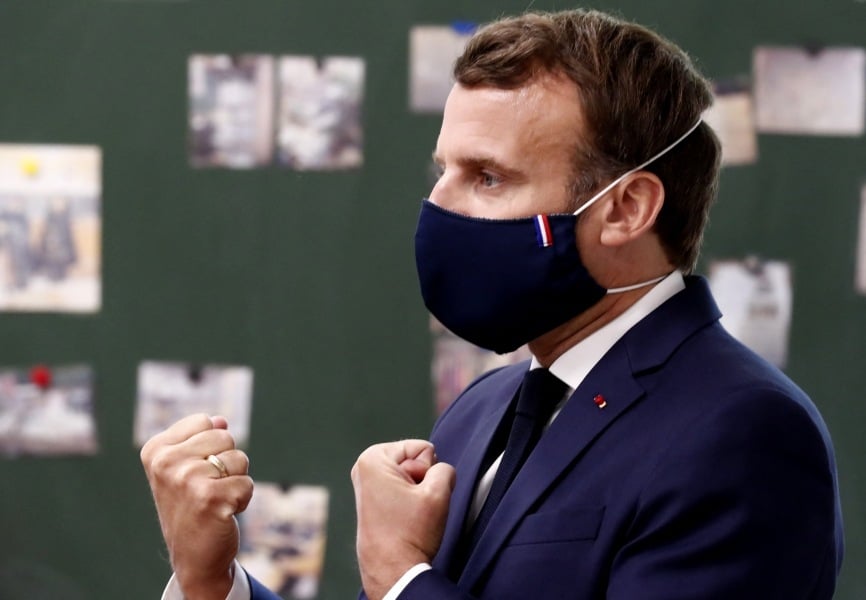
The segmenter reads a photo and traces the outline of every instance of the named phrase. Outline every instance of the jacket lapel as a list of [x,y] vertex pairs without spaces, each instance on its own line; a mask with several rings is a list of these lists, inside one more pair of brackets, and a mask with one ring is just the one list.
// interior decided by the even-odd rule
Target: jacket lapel
[[[574,392],[559,415],[545,433],[506,493],[467,563],[459,582],[461,589],[471,590],[479,583],[514,529],[533,506],[606,428],[645,394],[638,380],[640,372],[658,369],[683,341],[700,329],[718,320],[721,315],[711,296],[706,281],[699,277],[687,277],[686,290],[674,296],[633,328],[605,355]],[[464,477],[462,494],[471,495],[483,451],[489,441],[488,436],[473,455],[465,452],[464,457],[470,457],[473,477]],[[459,535],[468,504],[462,498],[458,527],[454,528],[449,516],[450,536]],[[601,410],[593,400],[600,393],[608,404]],[[449,540],[452,549],[455,539]]]
[[[434,568],[447,572],[456,551],[468,510],[471,505],[483,458],[498,426],[508,409],[510,402],[501,402],[496,408],[485,416],[477,428],[474,435],[467,433],[470,437],[458,462],[454,466],[459,475],[451,498],[444,537],[433,563]],[[522,377],[522,370],[520,375],[503,387],[501,393],[503,397],[512,398],[520,384]]]
[[[618,343],[586,378],[572,395],[559,415],[541,439],[507,491],[467,563],[459,583],[462,589],[471,590],[483,575],[522,518],[557,479],[576,460],[598,435],[644,393],[633,377],[624,345]],[[608,405],[600,410],[593,400],[597,394],[603,394]]]

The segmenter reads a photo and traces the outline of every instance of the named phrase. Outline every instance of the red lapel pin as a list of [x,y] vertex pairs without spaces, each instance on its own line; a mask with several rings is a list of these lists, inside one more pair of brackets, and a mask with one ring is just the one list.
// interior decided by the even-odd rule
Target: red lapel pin
[[599,394],[594,397],[593,401],[597,405],[599,409],[604,409],[607,405],[607,403],[603,395]]

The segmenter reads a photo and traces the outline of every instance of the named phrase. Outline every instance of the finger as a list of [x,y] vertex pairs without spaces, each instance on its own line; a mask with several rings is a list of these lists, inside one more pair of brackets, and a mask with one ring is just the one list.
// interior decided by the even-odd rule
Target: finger
[[414,483],[418,483],[423,480],[430,467],[428,463],[414,459],[408,459],[400,463],[399,467]]
[[423,440],[412,439],[408,440],[404,440],[383,445],[383,451],[386,456],[398,464],[402,463],[408,459],[427,461],[428,465],[432,464],[433,446],[429,441]]
[[232,478],[239,482],[235,484],[237,487],[237,492],[235,500],[235,514],[239,514],[247,509],[247,507],[252,498],[254,490],[254,482],[252,478],[247,475],[245,476]]
[[214,425],[209,416],[203,413],[188,416],[178,421],[164,431],[152,438],[153,441],[157,441],[161,444],[171,445],[181,443],[187,440],[191,437],[201,432],[214,429]]
[[[248,472],[249,460],[246,454],[240,450],[235,449],[224,451],[214,455],[225,467],[228,476],[245,476]],[[204,461],[210,469],[207,475],[213,478],[221,478],[223,476],[218,466],[211,463],[208,456]]]
[[238,476],[210,481],[205,492],[204,502],[210,507],[211,513],[223,519],[228,519],[244,511],[247,507],[252,497],[253,491],[253,480],[248,476]]
[[211,429],[196,434],[176,446],[188,456],[195,456],[204,458],[211,454],[217,455],[225,451],[231,450],[235,448],[235,444],[233,436],[226,429]]
[[223,429],[228,429],[228,422],[226,418],[220,415],[216,415],[211,417],[211,421],[214,428]]
[[428,446],[424,447],[418,455],[412,459],[408,459],[423,464],[428,468],[436,463],[436,457],[433,445],[431,444]]
[[408,458],[399,465],[402,470],[416,483],[420,482],[424,477],[428,469],[438,461],[432,444],[423,446],[419,454],[414,458]]

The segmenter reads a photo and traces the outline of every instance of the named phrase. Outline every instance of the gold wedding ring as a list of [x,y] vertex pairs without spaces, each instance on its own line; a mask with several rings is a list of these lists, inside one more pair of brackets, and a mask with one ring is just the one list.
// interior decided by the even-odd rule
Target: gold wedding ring
[[221,459],[216,456],[212,454],[206,457],[206,460],[217,469],[221,478],[227,477],[229,474],[226,466]]

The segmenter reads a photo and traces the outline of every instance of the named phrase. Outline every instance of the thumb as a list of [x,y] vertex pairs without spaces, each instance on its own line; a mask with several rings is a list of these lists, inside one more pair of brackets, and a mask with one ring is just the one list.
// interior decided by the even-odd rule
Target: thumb
[[414,460],[428,467],[436,463],[436,455],[434,449],[432,445],[428,445],[421,450],[414,458]]
[[418,483],[422,481],[430,467],[430,464],[414,459],[408,459],[399,464],[399,469],[415,483]]
[[430,492],[443,495],[449,499],[456,482],[456,473],[454,468],[450,465],[446,463],[438,463],[430,467],[425,475],[423,480],[419,485],[427,487]]

